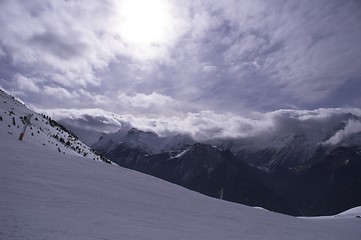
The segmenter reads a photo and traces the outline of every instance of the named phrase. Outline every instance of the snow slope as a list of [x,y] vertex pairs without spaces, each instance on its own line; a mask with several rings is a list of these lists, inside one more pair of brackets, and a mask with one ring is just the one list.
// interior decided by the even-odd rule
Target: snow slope
[[98,239],[227,239],[303,239],[314,240],[327,239],[361,239],[361,220],[353,216],[342,218],[320,219],[302,219],[287,216],[207,197],[153,177],[99,161],[95,161],[79,156],[59,153],[55,149],[35,145],[29,141],[20,142],[16,137],[7,133],[5,128],[0,128],[0,240],[41,239],[93,240]]
[[346,211],[336,215],[333,217],[342,218],[352,218],[354,217],[361,218],[361,207],[357,207],[350,209]]
[[0,89],[0,132],[5,135],[4,138],[18,138],[24,126],[24,118],[30,114],[32,114],[31,123],[26,130],[23,141],[31,144],[35,148],[39,147],[54,150],[60,154],[73,155],[79,156],[80,155],[86,158],[97,160],[105,160],[109,162],[109,160],[102,158],[82,142],[78,140],[75,136],[70,133],[61,125],[47,116],[35,112],[29,109],[23,104]]

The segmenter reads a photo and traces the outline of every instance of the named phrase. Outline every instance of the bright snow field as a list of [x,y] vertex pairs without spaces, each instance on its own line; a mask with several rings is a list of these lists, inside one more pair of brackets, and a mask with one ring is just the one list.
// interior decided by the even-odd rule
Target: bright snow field
[[113,165],[80,157],[62,154],[47,148],[36,147],[28,141],[20,142],[16,137],[0,132],[0,240],[27,239],[87,239],[245,239],[349,239],[361,239],[361,219],[355,217],[345,218],[313,219],[300,219],[210,198],[158,179]]

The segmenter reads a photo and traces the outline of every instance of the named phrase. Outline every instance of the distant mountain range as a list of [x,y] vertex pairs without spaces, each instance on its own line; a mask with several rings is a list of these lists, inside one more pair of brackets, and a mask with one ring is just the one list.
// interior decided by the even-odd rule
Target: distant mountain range
[[[335,125],[328,125],[321,129],[315,129],[310,126],[306,126],[307,131],[294,133],[287,135],[267,138],[229,139],[215,139],[199,142],[189,136],[180,134],[166,137],[161,137],[153,132],[147,132],[132,128],[124,128],[115,133],[104,136],[91,147],[119,165],[152,175],[213,197],[220,197],[220,192],[223,191],[223,199],[253,206],[260,206],[270,210],[293,215],[331,215],[361,204],[361,133],[357,131],[351,131],[346,128],[351,124],[360,124],[360,118],[352,114],[343,114]],[[338,134],[344,134],[339,139],[335,139]]]
[[[50,117],[29,110],[24,104],[0,90],[0,106],[2,110],[0,114],[0,128],[12,138],[20,135],[26,116],[33,114],[31,124],[25,134],[25,142],[44,149],[51,149],[61,155],[78,155],[95,160],[112,163],[155,176],[190,189],[210,196],[248,205],[261,207],[274,211],[294,215],[333,215],[353,207],[361,205],[361,118],[351,113],[340,114],[331,123],[315,124],[311,121],[294,131],[290,128],[278,135],[273,134],[240,138],[212,139],[198,141],[187,134],[170,134],[166,136],[160,136],[153,132],[140,130],[125,124],[118,132],[106,134],[96,130],[90,132],[90,138],[85,129],[75,128],[73,133]],[[92,142],[97,135],[101,138],[89,148],[80,141],[83,137]]]

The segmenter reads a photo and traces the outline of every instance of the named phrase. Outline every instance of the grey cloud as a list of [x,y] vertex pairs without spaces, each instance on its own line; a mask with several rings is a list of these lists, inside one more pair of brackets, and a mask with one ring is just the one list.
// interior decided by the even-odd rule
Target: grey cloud
[[[318,106],[333,91],[343,85],[346,79],[360,74],[358,61],[360,50],[359,44],[361,35],[359,28],[360,21],[359,6],[353,2],[345,4],[340,1],[324,1],[318,4],[307,1],[297,4],[292,3],[285,4],[275,1],[264,5],[268,7],[255,10],[253,16],[248,18],[238,14],[232,15],[226,4],[220,7],[228,14],[216,16],[221,24],[213,29],[208,29],[207,36],[192,52],[198,55],[196,60],[194,56],[189,57],[192,65],[190,69],[205,59],[220,69],[216,75],[206,77],[191,73],[194,87],[207,90],[199,93],[201,98],[214,102],[209,93],[214,89],[213,96],[218,99],[227,96],[228,102],[242,102],[247,106],[267,109],[284,108],[283,104],[296,105]],[[225,30],[233,43],[225,48],[218,39]],[[253,100],[257,97],[265,99],[262,101]],[[243,1],[249,5],[255,5],[251,2]],[[229,73],[224,72],[226,68],[230,69]]]
[[[142,130],[153,131],[163,136],[178,133],[187,134],[201,141],[216,139],[257,139],[265,141],[286,136],[293,136],[300,133],[305,134],[312,141],[316,144],[325,141],[332,143],[339,143],[341,138],[356,133],[361,133],[361,124],[360,120],[361,114],[361,109],[352,108],[348,109],[334,109],[301,110],[290,110],[286,109],[263,113],[258,112],[254,112],[248,115],[238,115],[230,113],[218,113],[210,111],[205,111],[194,113],[189,113],[183,117],[169,116],[171,117],[161,116],[151,118],[147,117],[128,114],[122,115],[117,115],[98,109],[84,109],[80,110],[72,109],[65,109],[43,110],[54,118],[63,121],[69,119],[73,119],[67,123],[75,122],[75,124],[84,123],[84,127],[89,127],[96,126],[102,129],[108,126],[107,130],[117,131],[122,126],[133,126]],[[343,125],[345,121],[350,123]]]
[[34,107],[33,108],[37,111],[45,113],[51,117],[58,120],[62,122],[68,123],[78,128],[86,129],[96,131],[110,132],[114,132],[122,126],[122,117],[114,114],[110,112],[107,112],[101,109],[97,108],[89,109],[91,108],[75,109],[41,109]]
[[[287,84],[286,91],[297,97],[300,101],[307,102],[316,102],[325,97],[332,91],[340,86],[349,78],[355,77],[358,73],[359,63],[355,60],[361,56],[357,42],[361,41],[361,35],[359,30],[361,17],[360,10],[360,5],[352,1],[346,3],[341,1],[329,1],[323,2],[300,4],[298,10],[293,12],[293,18],[290,18],[289,27],[280,27],[276,33],[277,38],[283,38],[287,37],[285,48],[268,61],[268,68],[277,70],[276,75],[279,79]],[[297,31],[292,30],[297,27]],[[355,51],[351,54],[350,55],[350,51]]]
[[[313,1],[260,1],[246,0],[205,1],[169,1],[173,6],[174,31],[169,32],[169,43],[151,45],[150,55],[155,54],[154,58],[139,57],[143,49],[138,49],[125,41],[116,29],[116,2],[111,0],[100,3],[93,1],[62,1],[52,2],[40,1],[1,1],[0,26],[4,33],[0,37],[1,54],[0,59],[0,84],[8,90],[20,93],[23,100],[39,107],[67,107],[71,108],[100,107],[109,111],[155,117],[149,107],[141,107],[132,96],[148,96],[154,93],[171,98],[173,103],[159,108],[154,112],[169,117],[210,110],[216,112],[231,112],[235,114],[251,110],[268,112],[283,108],[313,109],[323,107],[360,107],[359,90],[361,86],[360,44],[361,40],[361,5],[356,1],[327,0]],[[42,86],[37,94],[18,85],[16,79],[17,74],[33,79],[40,79]],[[56,89],[63,98],[46,95],[50,88]],[[124,94],[126,101],[115,101],[120,94]],[[152,106],[152,98],[144,98],[150,101],[142,106]],[[215,132],[219,133],[219,129],[215,127]]]
[[39,1],[31,2],[5,1],[1,3],[4,10],[0,15],[1,23],[1,28],[7,33],[1,35],[0,40],[2,45],[12,58],[12,64],[20,74],[26,68],[28,69],[27,74],[31,74],[37,77],[45,76],[48,82],[66,85],[80,85],[85,86],[89,84],[96,84],[100,81],[95,78],[95,70],[103,67],[114,58],[114,52],[118,51],[117,46],[111,51],[105,44],[112,39],[106,32],[103,37],[99,38],[101,31],[99,23],[106,24],[110,20],[107,16],[109,9],[107,3],[99,5],[94,2],[90,2],[86,4],[80,2],[72,3],[64,1],[62,2],[49,2]]
[[88,51],[88,47],[85,43],[77,42],[77,38],[76,36],[80,33],[74,32],[68,33],[68,36],[62,36],[56,33],[49,31],[51,32],[45,32],[41,34],[35,35],[30,39],[29,43],[43,50],[38,51],[47,51],[51,52],[55,55],[66,60],[78,57],[82,57],[83,52]]
[[345,83],[338,88],[332,90],[329,94],[322,102],[323,105],[327,107],[331,107],[356,106],[361,102],[360,87],[360,81],[361,81],[360,77],[357,77],[352,79],[348,79]]

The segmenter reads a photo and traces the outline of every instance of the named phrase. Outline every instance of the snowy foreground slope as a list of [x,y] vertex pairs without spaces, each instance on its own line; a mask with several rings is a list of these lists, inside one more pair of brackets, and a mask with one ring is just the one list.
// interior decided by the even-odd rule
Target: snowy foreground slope
[[359,209],[354,210],[353,214],[323,219],[302,219],[287,216],[207,197],[161,180],[113,165],[79,156],[60,153],[51,148],[35,147],[28,138],[22,143],[15,137],[0,130],[0,240],[29,239],[78,239],[194,239],[312,239],[361,239],[361,219],[354,216]]

